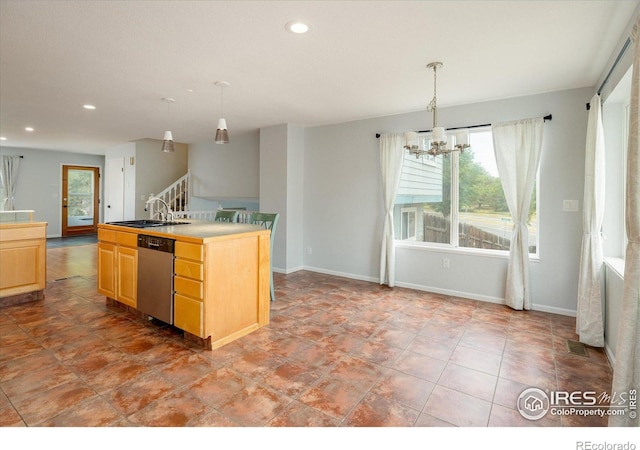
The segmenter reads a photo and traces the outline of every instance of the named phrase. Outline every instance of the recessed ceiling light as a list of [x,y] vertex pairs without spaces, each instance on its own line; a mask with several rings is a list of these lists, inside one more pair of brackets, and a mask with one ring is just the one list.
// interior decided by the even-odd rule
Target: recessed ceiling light
[[97,108],[93,105],[89,104],[85,104],[84,106],[83,104],[83,108],[89,110],[94,110]]
[[303,22],[299,21],[290,21],[292,22],[288,22],[285,26],[285,29],[290,32],[296,34],[303,34],[309,31],[309,25]]
[[34,128],[30,127],[25,127],[25,131],[32,132],[34,131]]

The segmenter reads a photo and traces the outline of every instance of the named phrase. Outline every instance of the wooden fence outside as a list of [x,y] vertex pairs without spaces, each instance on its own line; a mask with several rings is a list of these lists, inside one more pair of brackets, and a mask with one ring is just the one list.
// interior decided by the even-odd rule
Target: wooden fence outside
[[[486,231],[467,223],[459,223],[459,247],[490,249],[501,250],[509,250],[510,246],[510,239]],[[424,215],[424,242],[450,243],[450,219],[426,213]],[[535,246],[530,246],[530,252],[535,252]]]

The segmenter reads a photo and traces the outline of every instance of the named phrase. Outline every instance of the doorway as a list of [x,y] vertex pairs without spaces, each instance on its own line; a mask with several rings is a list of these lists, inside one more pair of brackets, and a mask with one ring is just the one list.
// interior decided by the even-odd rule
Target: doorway
[[97,226],[99,218],[99,182],[100,176],[98,167],[62,165],[62,236],[68,236],[97,233]]

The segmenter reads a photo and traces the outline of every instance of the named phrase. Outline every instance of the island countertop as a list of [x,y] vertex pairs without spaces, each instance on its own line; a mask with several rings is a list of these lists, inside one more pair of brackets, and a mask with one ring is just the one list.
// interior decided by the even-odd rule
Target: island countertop
[[142,228],[126,226],[108,223],[98,224],[98,228],[104,230],[123,231],[140,234],[178,239],[182,241],[202,244],[218,240],[223,240],[239,234],[270,234],[270,231],[259,225],[249,224],[220,222],[191,219],[180,220],[181,224],[177,225],[158,226]]

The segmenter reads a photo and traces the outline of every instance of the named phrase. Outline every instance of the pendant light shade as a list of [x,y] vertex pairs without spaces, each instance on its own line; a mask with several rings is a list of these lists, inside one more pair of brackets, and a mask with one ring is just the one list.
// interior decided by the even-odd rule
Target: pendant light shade
[[227,81],[216,81],[215,84],[221,88],[221,117],[218,122],[215,138],[215,144],[228,144],[229,140],[228,131],[226,121],[224,117],[223,102],[223,96],[224,88],[230,85]]
[[[168,153],[175,152],[174,144],[172,135],[172,131],[165,131],[164,135],[162,148],[162,152]],[[167,107],[168,121],[169,123],[169,117],[170,113],[169,108],[170,108],[170,104],[174,102],[175,100],[171,98],[162,98],[162,101],[167,102]]]
[[225,118],[220,118],[218,122],[216,134],[215,139],[215,143],[220,144],[225,144],[229,143],[229,140],[226,122]]
[[173,140],[172,133],[171,131],[165,131],[164,136],[163,144],[162,147],[162,151],[166,153],[173,152],[175,151],[174,146]]

